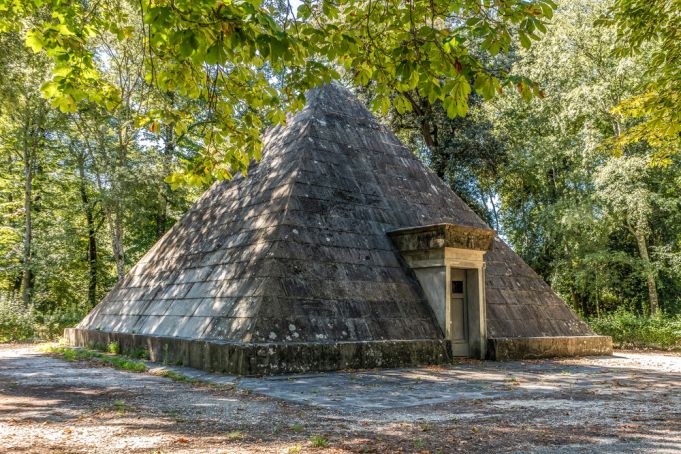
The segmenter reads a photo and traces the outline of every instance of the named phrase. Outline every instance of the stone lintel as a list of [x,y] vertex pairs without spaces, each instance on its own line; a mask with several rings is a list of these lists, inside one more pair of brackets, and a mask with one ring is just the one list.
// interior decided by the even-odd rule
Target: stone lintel
[[331,371],[345,369],[391,368],[446,364],[452,361],[449,341],[442,339],[390,340],[380,341],[332,342],[266,343],[222,342],[218,341],[91,330],[76,328],[67,328],[64,335],[70,345],[89,348],[100,348],[117,341],[122,355],[146,351],[151,361],[186,366],[207,371],[249,376],[294,373],[307,373],[313,371]]
[[402,228],[387,232],[393,243],[401,253],[407,253],[447,248],[464,249],[483,251],[488,251],[492,250],[495,235],[495,231],[491,229],[474,227],[456,224],[443,223],[431,225]]
[[575,336],[494,338],[488,339],[488,359],[501,361],[558,357],[591,356],[612,355],[612,339],[608,336]]

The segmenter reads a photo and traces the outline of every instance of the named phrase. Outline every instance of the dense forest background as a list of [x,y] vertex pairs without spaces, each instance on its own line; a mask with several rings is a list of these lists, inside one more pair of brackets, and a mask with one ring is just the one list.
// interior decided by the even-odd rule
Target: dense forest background
[[[649,82],[657,44],[642,44],[636,53],[616,52],[621,35],[615,25],[601,20],[613,3],[599,0],[577,0],[559,4],[540,39],[528,44],[522,37],[505,52],[491,56],[480,49],[479,57],[490,71],[514,74],[536,82],[539,92],[531,99],[508,89],[491,100],[476,91],[467,94],[469,115],[451,117],[447,103],[430,100],[416,89],[404,90],[377,114],[492,227],[582,316],[595,323],[614,314],[635,318],[648,315],[671,319],[681,311],[681,176],[677,141],[628,140],[648,118],[640,115],[626,115],[621,103],[640,94]],[[27,47],[22,34],[11,30],[0,35],[0,339],[55,335],[65,326],[77,323],[182,214],[210,183],[204,178],[195,178],[191,185],[178,185],[166,177],[187,168],[200,153],[211,102],[157,88],[145,76],[145,61],[134,41],[122,41],[107,32],[98,36],[97,66],[110,86],[116,87],[121,99],[113,106],[92,102],[81,103],[77,109],[63,109],[46,99],[43,86],[53,78],[54,60]],[[382,102],[370,80],[357,85],[358,72],[348,69],[340,71],[343,80],[374,107]],[[170,106],[192,116],[181,128],[154,120],[157,114]],[[285,85],[286,77],[274,69],[268,77]],[[127,33],[139,32],[133,20]]]

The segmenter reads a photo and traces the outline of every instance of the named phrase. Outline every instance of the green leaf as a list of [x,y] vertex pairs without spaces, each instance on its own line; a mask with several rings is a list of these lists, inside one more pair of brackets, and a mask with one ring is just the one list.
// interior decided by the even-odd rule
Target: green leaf
[[304,3],[303,3],[298,6],[297,13],[298,18],[304,20],[308,19],[311,15],[312,11],[308,4]]
[[395,108],[400,115],[404,114],[404,113],[412,111],[412,106],[408,99],[402,95],[397,95],[393,101],[393,104]]
[[519,32],[519,36],[520,42],[523,48],[528,49],[531,47],[531,42],[527,35],[525,33]]
[[223,45],[221,41],[218,41],[208,48],[206,53],[205,58],[206,63],[211,64],[216,64],[223,63],[226,57]]
[[58,84],[54,81],[50,81],[46,83],[41,87],[42,94],[43,92],[44,96],[49,99],[53,98],[58,95],[59,91],[59,89]]
[[27,47],[31,48],[36,53],[42,50],[44,46],[43,35],[39,30],[29,30],[26,34],[25,42]]

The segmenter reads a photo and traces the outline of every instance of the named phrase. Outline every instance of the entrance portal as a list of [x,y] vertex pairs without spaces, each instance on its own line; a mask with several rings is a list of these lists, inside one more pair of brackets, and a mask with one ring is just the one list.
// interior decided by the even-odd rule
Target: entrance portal
[[450,340],[453,355],[480,358],[485,358],[486,348],[484,253],[492,248],[495,233],[491,230],[451,224],[439,224],[435,225],[398,229],[388,233],[407,264],[414,272],[445,338]]

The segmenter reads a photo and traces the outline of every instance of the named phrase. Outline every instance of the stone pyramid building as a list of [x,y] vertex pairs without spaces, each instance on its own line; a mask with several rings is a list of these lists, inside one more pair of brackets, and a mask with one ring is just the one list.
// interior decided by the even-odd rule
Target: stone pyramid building
[[262,161],[251,166],[248,176],[214,184],[80,324],[66,333],[72,345],[119,343],[122,352],[146,349],[153,359],[240,374],[256,374],[446,363],[453,355],[495,359],[611,353],[610,338],[595,335],[527,264],[522,261],[466,204],[426,167],[346,89],[334,83],[308,93],[308,106],[283,126],[267,133]]

